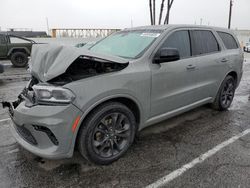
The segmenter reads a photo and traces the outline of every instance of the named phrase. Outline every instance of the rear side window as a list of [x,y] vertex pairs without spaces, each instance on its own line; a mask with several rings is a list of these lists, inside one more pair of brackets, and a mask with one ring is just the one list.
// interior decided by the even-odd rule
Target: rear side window
[[227,49],[237,49],[239,47],[236,41],[232,35],[227,33],[221,32],[217,32],[221,38],[224,44]]
[[178,49],[180,56],[180,58],[184,58],[192,56],[191,55],[190,42],[189,35],[188,31],[177,31],[175,32],[169,36],[163,44],[161,48],[174,48]]
[[191,32],[192,55],[197,55],[206,54],[210,53],[217,52],[220,50],[219,45],[215,37],[211,31],[203,30],[193,30],[195,31],[191,31]]
[[32,43],[29,41],[18,37],[10,36],[10,42],[13,43],[23,43],[21,44],[28,43]]

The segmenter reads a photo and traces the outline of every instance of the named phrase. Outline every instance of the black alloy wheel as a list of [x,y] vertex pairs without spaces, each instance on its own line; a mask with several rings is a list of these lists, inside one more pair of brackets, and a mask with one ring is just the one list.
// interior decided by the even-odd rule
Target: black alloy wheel
[[221,104],[223,107],[224,108],[228,108],[231,104],[233,100],[235,89],[235,84],[233,79],[228,79],[225,83],[223,87],[221,92],[221,96],[220,98]]
[[217,110],[222,111],[227,110],[230,106],[233,100],[236,87],[236,80],[230,75],[228,75],[223,81],[217,94],[216,98],[212,104],[212,107]]
[[91,112],[81,126],[78,135],[77,139],[78,149],[83,156],[90,161],[97,164],[106,165],[111,163],[115,161],[124,155],[133,142],[137,128],[136,120],[134,115],[132,111],[126,106],[118,102],[108,102],[99,106]]
[[107,157],[112,157],[119,154],[126,146],[129,142],[129,138],[131,134],[131,124],[127,117],[122,113],[116,112],[118,113],[111,113],[107,115],[103,118],[101,120],[96,126],[93,132],[92,139],[92,145],[97,155],[99,155],[104,158]]

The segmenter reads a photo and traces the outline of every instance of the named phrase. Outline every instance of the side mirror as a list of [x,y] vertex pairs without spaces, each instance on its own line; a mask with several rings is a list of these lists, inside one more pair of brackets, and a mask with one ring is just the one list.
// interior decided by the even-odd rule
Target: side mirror
[[154,59],[154,63],[162,63],[167,62],[176,61],[180,59],[179,51],[175,48],[163,48],[159,50],[156,55]]

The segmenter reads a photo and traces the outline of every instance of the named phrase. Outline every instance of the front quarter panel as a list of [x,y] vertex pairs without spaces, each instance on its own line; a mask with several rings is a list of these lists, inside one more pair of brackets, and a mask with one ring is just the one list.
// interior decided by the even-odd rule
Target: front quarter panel
[[[141,123],[145,122],[145,118],[147,118],[149,114],[150,108],[150,72],[147,64],[134,63],[130,63],[126,68],[121,71],[92,77],[73,82],[63,86],[73,91],[76,96],[74,103],[77,107],[83,111],[83,115],[84,117],[80,118],[83,120],[85,116],[93,109],[98,105],[110,99],[121,97],[129,98],[135,102],[139,108],[141,117],[140,121]],[[141,127],[139,124],[139,130]]]

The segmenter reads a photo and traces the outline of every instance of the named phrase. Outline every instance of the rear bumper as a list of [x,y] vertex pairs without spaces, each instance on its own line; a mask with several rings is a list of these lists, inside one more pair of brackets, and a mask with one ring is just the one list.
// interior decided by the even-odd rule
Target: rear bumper
[[54,159],[67,158],[72,157],[74,149],[74,143],[76,135],[72,130],[72,126],[76,118],[81,115],[81,111],[76,107],[72,104],[65,106],[50,106],[38,105],[30,108],[25,106],[24,102],[22,102],[14,109],[12,114],[10,113],[12,119],[11,130],[13,135],[19,144],[27,150],[34,154],[45,158]]

